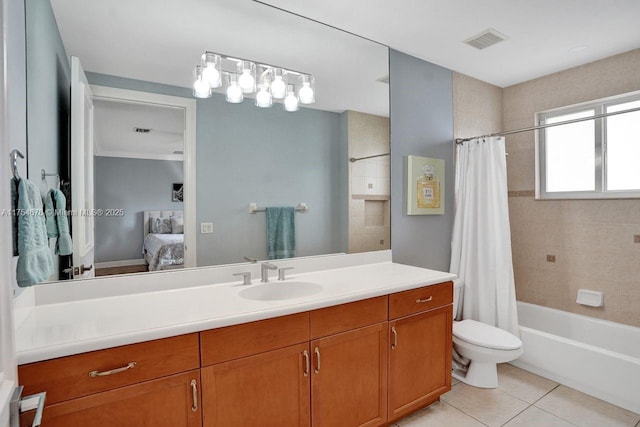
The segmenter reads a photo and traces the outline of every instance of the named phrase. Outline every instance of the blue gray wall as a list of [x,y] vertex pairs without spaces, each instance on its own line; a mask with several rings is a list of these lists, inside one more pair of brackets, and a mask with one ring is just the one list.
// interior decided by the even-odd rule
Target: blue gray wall
[[[452,71],[390,49],[390,117],[391,139],[391,235],[394,262],[445,271],[449,271],[451,235],[453,220],[454,181],[453,138]],[[445,159],[445,214],[441,215],[407,216],[406,211],[407,155],[414,155],[441,159]]]
[[183,210],[183,202],[171,202],[172,183],[183,183],[183,162],[159,160],[110,157],[95,157],[94,166],[95,188],[95,209],[124,209],[124,216],[95,216],[95,262],[142,259],[143,210]]
[[[26,20],[27,72],[27,93],[28,131],[29,179],[41,184],[39,175],[42,168],[50,173],[61,173],[62,162],[66,160],[66,149],[69,137],[70,93],[70,67],[49,0],[26,0],[25,5]],[[57,180],[53,177],[47,180],[48,186],[54,186]]]
[[[198,265],[208,265],[241,262],[244,255],[266,259],[266,219],[264,213],[248,214],[248,204],[254,202],[261,206],[295,205],[299,202],[307,202],[309,209],[308,213],[296,215],[298,256],[332,253],[346,251],[344,232],[346,225],[346,141],[342,138],[340,114],[302,108],[296,113],[286,113],[277,105],[269,109],[261,109],[254,106],[251,100],[235,105],[226,103],[221,95],[197,101],[196,195],[197,207],[197,223],[213,222],[214,234],[197,234]],[[91,73],[86,73],[91,84],[192,98],[191,91],[188,89]]]

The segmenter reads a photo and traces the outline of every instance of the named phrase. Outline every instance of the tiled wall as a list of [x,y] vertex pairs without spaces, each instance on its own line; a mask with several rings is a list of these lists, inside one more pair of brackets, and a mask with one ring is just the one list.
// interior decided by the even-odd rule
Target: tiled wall
[[[524,301],[640,327],[640,244],[634,242],[634,235],[640,234],[640,200],[598,200],[534,201],[533,193],[535,187],[534,132],[507,136],[509,200],[515,275],[518,300]],[[535,112],[633,91],[640,90],[640,53],[639,49],[503,89],[503,130],[533,126]],[[584,307],[575,302],[578,288],[602,291],[605,296],[605,306],[601,308]],[[555,256],[555,262],[547,262],[547,255]]]
[[453,101],[454,113],[453,118],[455,138],[465,138],[498,132],[502,130],[502,88],[487,83],[458,73],[453,73]]
[[[390,156],[383,156],[349,163],[349,253],[386,249],[390,249]],[[389,153],[389,118],[352,111],[347,111],[349,151],[349,157],[357,158],[380,154]]]

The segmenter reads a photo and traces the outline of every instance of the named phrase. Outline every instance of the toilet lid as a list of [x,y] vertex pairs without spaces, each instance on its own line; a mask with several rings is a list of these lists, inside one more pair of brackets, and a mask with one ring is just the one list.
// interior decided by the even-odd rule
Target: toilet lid
[[512,334],[499,328],[469,319],[458,322],[454,322],[453,331],[454,336],[471,344],[483,347],[502,350],[514,350],[522,347],[522,343],[520,339]]

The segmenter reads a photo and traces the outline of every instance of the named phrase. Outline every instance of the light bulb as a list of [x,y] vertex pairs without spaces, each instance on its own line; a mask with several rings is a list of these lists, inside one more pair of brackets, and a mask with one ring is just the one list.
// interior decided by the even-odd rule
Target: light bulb
[[238,81],[240,87],[244,93],[253,93],[256,89],[256,77],[255,79],[256,65],[249,61],[240,61],[238,64],[238,72],[240,75]]
[[286,85],[283,79],[283,76],[279,75],[281,76],[275,76],[275,78],[271,84],[271,92],[273,97],[277,99],[281,99],[285,97],[286,93]]
[[241,103],[243,100],[243,93],[241,88],[238,82],[238,76],[235,74],[231,74],[229,77],[229,84],[226,91],[226,101],[230,103]]
[[295,94],[294,85],[287,85],[287,94],[284,100],[284,109],[289,112],[294,112],[298,110],[299,106],[299,102],[297,97]]
[[221,82],[220,73],[216,68],[214,64],[209,64],[204,68],[203,73],[203,80],[208,83],[211,88],[216,88],[221,86]]
[[268,89],[268,85],[263,85],[260,89],[256,95],[255,105],[262,108],[269,108],[272,104],[272,96]]
[[299,90],[298,95],[301,103],[306,104],[310,104],[314,102],[314,92],[312,88],[311,87],[309,82],[304,82],[302,86]]
[[194,71],[193,96],[199,98],[209,98],[211,95],[211,91],[209,85],[203,78],[202,71],[203,73],[202,67],[199,65],[195,67]]

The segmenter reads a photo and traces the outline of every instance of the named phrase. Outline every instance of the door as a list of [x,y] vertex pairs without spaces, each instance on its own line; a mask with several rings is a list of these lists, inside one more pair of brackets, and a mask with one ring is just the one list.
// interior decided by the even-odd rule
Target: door
[[208,427],[222,426],[267,427],[297,426],[306,427],[310,426],[310,360],[307,342],[268,352],[202,368],[203,398],[203,426]]
[[440,395],[451,389],[452,313],[452,305],[402,318],[389,322],[390,334],[389,379],[389,420],[394,421],[412,412],[437,400]]
[[375,426],[386,425],[387,417],[387,321],[374,325],[312,341],[311,346],[313,362],[312,373],[312,418],[314,427],[338,427]]
[[93,177],[94,147],[94,110],[91,89],[78,57],[71,56],[71,194],[73,254],[73,269],[72,273],[74,278],[87,278],[94,277],[94,214],[94,187]]

